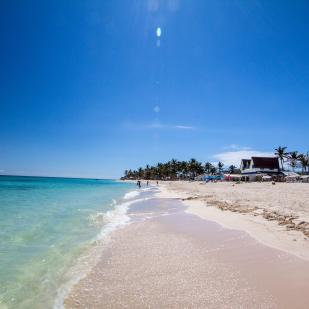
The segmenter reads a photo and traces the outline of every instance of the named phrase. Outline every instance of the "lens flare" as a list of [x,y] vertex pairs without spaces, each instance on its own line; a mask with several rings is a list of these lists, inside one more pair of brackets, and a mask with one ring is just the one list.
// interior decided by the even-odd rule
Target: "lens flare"
[[162,31],[160,27],[157,27],[156,31],[156,35],[158,38],[161,37]]

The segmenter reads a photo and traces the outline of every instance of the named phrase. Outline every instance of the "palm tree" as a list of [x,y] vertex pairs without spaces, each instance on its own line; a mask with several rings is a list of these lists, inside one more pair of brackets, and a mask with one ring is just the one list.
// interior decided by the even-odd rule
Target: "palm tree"
[[212,164],[210,162],[206,162],[205,165],[205,172],[208,174],[212,173],[211,172]]
[[308,172],[309,170],[309,154],[307,151],[307,154],[303,154],[299,155],[299,159],[302,167],[302,172],[304,175],[304,171],[306,173],[308,167]]
[[133,170],[132,173],[132,177],[136,179],[138,176],[138,172],[135,170]]
[[144,175],[145,179],[148,179],[146,180],[150,179],[151,175],[150,170],[150,166],[147,164],[144,171]]
[[298,155],[298,151],[294,151],[289,153],[288,153],[287,157],[289,161],[290,166],[292,167],[293,171],[295,171],[295,167],[297,166],[297,162],[300,158],[299,153]]
[[210,171],[210,172],[212,175],[216,174],[217,170],[215,166],[212,165]]
[[172,179],[175,179],[177,175],[178,167],[178,161],[176,159],[172,159],[170,162],[170,171]]
[[202,163],[197,161],[196,167],[196,171],[197,175],[200,175],[204,173],[204,169]]
[[179,163],[179,167],[182,178],[187,178],[189,168],[188,165],[186,161],[183,161]]
[[196,174],[196,168],[197,160],[193,158],[192,157],[188,163],[188,166],[189,172],[192,178],[195,178]]
[[230,174],[234,174],[235,172],[236,166],[232,165],[231,166],[230,165],[228,169]]
[[198,162],[196,159],[192,158],[188,163],[189,168],[189,172],[190,172],[192,178],[194,178],[198,175],[202,174],[204,171],[204,167],[203,169],[202,163]]
[[218,170],[219,174],[222,174],[224,164],[223,163],[219,161],[218,164]]
[[130,170],[126,170],[125,173],[125,177],[123,177],[127,179],[131,177],[132,177],[132,173],[131,168]]
[[165,179],[169,176],[169,163],[162,163],[161,170],[161,176],[164,180]]
[[279,146],[276,150],[275,148],[275,155],[280,159],[282,170],[284,170],[284,165],[283,167],[284,160],[288,154],[286,151],[287,147],[283,147]]
[[139,167],[141,168],[138,168],[138,173],[137,171],[138,177],[139,178],[143,178],[144,174],[144,172],[143,168]]

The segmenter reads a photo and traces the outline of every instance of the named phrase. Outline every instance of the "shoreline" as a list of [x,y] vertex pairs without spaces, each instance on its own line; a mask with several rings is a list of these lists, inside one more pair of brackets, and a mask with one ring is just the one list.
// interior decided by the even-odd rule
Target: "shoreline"
[[116,230],[111,234],[110,241],[105,245],[98,263],[92,268],[87,276],[79,281],[71,290],[64,303],[66,308],[102,307],[111,308],[131,307],[138,308],[151,308],[162,307],[177,308],[182,307],[235,308],[246,305],[252,308],[281,308],[285,305],[305,308],[309,301],[306,291],[309,278],[309,262],[295,256],[262,244],[240,229],[227,229],[200,212],[203,206],[196,199],[181,201],[186,196],[172,191],[165,185],[160,184],[159,188],[153,186],[151,197],[145,201],[138,201],[132,204],[127,214],[132,218],[131,224]]
[[[245,196],[246,190],[251,190],[250,184],[244,184],[238,185],[231,183],[212,183],[204,185],[197,182],[161,182],[161,191],[157,196],[179,198],[187,207],[187,212],[198,216],[203,219],[213,221],[225,228],[245,231],[252,237],[258,241],[272,248],[275,248],[294,255],[305,260],[309,260],[309,234],[304,235],[303,230],[297,229],[297,225],[293,221],[306,224],[307,231],[309,231],[309,219],[309,201],[307,206],[304,210],[304,214],[300,218],[300,211],[293,213],[291,208],[288,213],[282,214],[277,208],[273,209],[268,207],[266,197],[261,199],[257,207],[249,204],[253,202]],[[227,201],[227,196],[221,193],[227,189],[231,191],[239,188],[239,186],[243,186],[240,190],[243,195],[241,200],[236,195],[236,203],[229,194]],[[292,184],[283,184],[287,196]],[[296,184],[296,186],[302,185],[303,189],[307,189],[306,193],[309,198],[309,187],[305,184]],[[268,183],[260,184],[256,186],[263,187],[269,187],[273,189],[272,185]],[[285,216],[286,223],[282,224],[276,217],[282,217]],[[219,186],[220,191],[215,193]],[[293,204],[293,200],[288,202]],[[288,224],[294,224],[294,227]],[[244,200],[245,204],[241,204]]]
[[64,308],[64,302],[74,287],[76,285],[84,278],[88,275],[90,271],[94,268],[99,261],[104,251],[110,240],[111,236],[114,232],[123,228],[130,224],[131,220],[127,214],[130,207],[133,203],[139,202],[143,202],[147,199],[139,197],[144,190],[139,192],[134,188],[125,193],[117,202],[113,199],[112,203],[114,207],[106,212],[99,212],[95,217],[91,218],[92,224],[96,224],[96,225],[104,223],[100,230],[88,244],[84,249],[84,250],[77,258],[75,262],[66,272],[64,276],[64,280],[61,285],[57,290],[56,297],[53,304],[53,309],[60,309]]

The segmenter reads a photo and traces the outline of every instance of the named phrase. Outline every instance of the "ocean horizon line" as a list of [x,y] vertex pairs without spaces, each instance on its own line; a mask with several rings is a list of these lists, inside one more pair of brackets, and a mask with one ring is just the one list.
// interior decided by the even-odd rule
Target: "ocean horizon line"
[[26,175],[4,174],[0,174],[0,177],[25,177],[42,178],[55,178],[72,179],[81,179],[98,180],[114,180],[116,181],[121,179],[119,178],[108,178],[90,177],[81,177],[63,176],[49,176],[43,175],[45,176],[35,175]]

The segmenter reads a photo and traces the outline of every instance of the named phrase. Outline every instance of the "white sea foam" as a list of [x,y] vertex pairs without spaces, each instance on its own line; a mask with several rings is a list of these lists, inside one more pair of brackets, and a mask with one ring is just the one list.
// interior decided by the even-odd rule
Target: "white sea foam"
[[124,195],[124,199],[127,200],[132,199],[136,197],[140,194],[140,191],[132,191],[130,192],[129,192]]
[[[103,244],[109,241],[111,233],[117,229],[122,227],[130,223],[130,218],[127,214],[130,206],[134,203],[147,200],[150,198],[144,198],[127,201],[119,204],[118,205],[114,199],[112,203],[116,208],[105,213],[101,212],[89,219],[98,222],[100,221],[104,224],[100,232],[94,240],[91,249],[87,251],[84,255],[79,258],[75,266],[70,271],[67,276],[69,279],[57,292],[57,296],[54,305],[54,309],[64,309],[64,301],[69,294],[73,286],[78,283],[81,279],[85,277],[90,270],[98,261],[104,248]],[[126,194],[123,199],[131,199],[139,194],[139,191],[133,191]],[[127,194],[132,193],[131,196]]]
[[[107,212],[97,212],[96,214],[92,214],[88,217],[89,223],[95,226],[101,226],[102,224],[106,224],[112,221],[110,220],[111,216],[112,212],[113,214],[114,209],[110,211],[106,213]],[[117,203],[115,199],[112,199],[112,201],[110,204],[111,207],[115,206]]]
[[130,218],[127,214],[128,211],[130,207],[133,203],[142,202],[147,200],[150,198],[140,198],[142,199],[137,199],[130,201],[124,202],[116,205],[114,209],[106,212],[105,214],[104,212],[104,222],[106,223],[102,228],[100,232],[97,236],[95,240],[96,241],[106,240],[106,238],[112,231],[129,223],[130,222]]
[[154,189],[151,187],[147,187],[140,190],[144,191],[148,191]]

